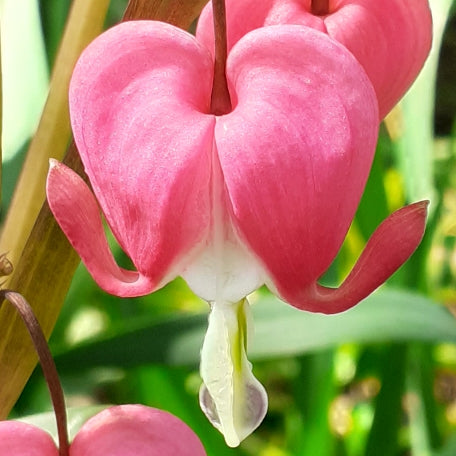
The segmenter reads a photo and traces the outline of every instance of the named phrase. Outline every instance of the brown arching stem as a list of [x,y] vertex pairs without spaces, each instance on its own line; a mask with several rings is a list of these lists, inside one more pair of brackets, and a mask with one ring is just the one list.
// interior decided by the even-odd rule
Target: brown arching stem
[[320,15],[324,15],[329,14],[330,10],[329,6],[330,0],[312,0],[311,3],[311,10],[312,14],[322,16]]
[[231,111],[232,107],[226,77],[227,46],[226,15],[225,0],[212,0],[214,26],[215,48],[215,54],[214,73],[213,86],[211,100],[211,112],[216,115],[221,115],[226,114]]
[[69,456],[69,446],[67,426],[67,420],[64,396],[61,384],[58,375],[56,367],[43,332],[37,319],[31,307],[22,295],[11,290],[0,290],[0,298],[6,300],[13,305],[22,319],[31,337],[34,346],[39,358],[43,373],[45,377],[48,387],[53,405],[56,418],[59,443],[59,456]]

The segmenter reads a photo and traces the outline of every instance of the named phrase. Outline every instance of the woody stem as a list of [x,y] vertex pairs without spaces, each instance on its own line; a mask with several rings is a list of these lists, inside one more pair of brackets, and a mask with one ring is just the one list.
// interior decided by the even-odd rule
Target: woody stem
[[232,107],[227,83],[226,74],[227,46],[226,17],[225,0],[212,0],[214,28],[215,46],[215,52],[214,75],[211,103],[211,112],[216,115],[222,115],[230,112]]
[[329,14],[329,4],[330,0],[312,0],[311,5],[311,10],[312,14],[317,15],[324,15]]
[[69,448],[66,411],[63,390],[58,375],[57,370],[44,335],[39,323],[35,316],[31,307],[22,295],[16,292],[9,290],[0,290],[0,298],[5,299],[13,305],[23,321],[31,337],[34,346],[39,358],[43,373],[45,377],[48,387],[53,405],[56,418],[59,443],[59,456],[69,456]]

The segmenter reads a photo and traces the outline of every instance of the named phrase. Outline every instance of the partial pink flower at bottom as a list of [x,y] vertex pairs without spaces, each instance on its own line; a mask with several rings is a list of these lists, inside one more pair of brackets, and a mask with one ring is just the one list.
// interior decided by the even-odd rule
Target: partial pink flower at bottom
[[[198,438],[186,424],[168,412],[140,405],[122,405],[109,408],[89,419],[78,432],[70,446],[70,456],[206,456],[205,450]],[[10,421],[1,421],[0,426],[0,456],[58,456],[59,452],[51,436],[40,428],[22,422]]]
[[[378,127],[378,105],[374,89],[361,65],[346,48],[319,31],[294,25],[264,27],[246,34],[234,45],[228,57],[226,74],[233,110],[218,116],[210,111],[214,63],[210,51],[189,34],[162,22],[125,22],[104,33],[86,49],[75,68],[70,89],[70,110],[74,137],[94,193],[72,170],[52,160],[47,183],[48,202],[59,224],[101,288],[120,297],[149,294],[181,274],[196,294],[210,303],[209,327],[202,350],[201,373],[204,382],[200,394],[201,406],[212,423],[222,432],[229,446],[236,446],[261,423],[268,405],[264,389],[255,378],[246,356],[249,321],[247,295],[264,284],[288,303],[300,309],[331,314],[349,309],[383,283],[414,251],[423,235],[427,203],[412,204],[389,216],[372,236],[353,271],[339,289],[326,289],[317,282],[336,256],[355,214],[374,156]],[[136,268],[132,271],[118,267],[107,244],[101,213]]]
[[179,419],[167,412],[139,405],[122,405],[108,408],[87,421],[74,438],[70,448],[70,456],[206,456],[205,450],[200,441],[193,431]]

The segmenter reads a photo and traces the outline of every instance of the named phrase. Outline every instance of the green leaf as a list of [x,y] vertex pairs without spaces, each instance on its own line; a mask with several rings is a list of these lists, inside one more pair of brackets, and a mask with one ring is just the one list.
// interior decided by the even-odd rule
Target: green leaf
[[[249,358],[258,360],[275,358],[317,351],[347,342],[372,343],[413,340],[433,342],[438,341],[456,342],[456,322],[447,309],[417,294],[402,291],[382,290],[372,295],[357,306],[344,313],[330,316],[299,311],[271,296],[260,297],[252,308],[255,333],[251,346],[248,351]],[[171,365],[196,365],[199,360],[199,355],[207,325],[207,315],[180,316],[162,321],[134,323],[126,330],[110,333],[73,347],[58,350],[55,358],[58,367],[62,372],[99,366],[135,366],[150,363],[163,363]],[[125,321],[122,328],[129,327]]]
[[29,139],[36,127],[47,95],[48,85],[48,69],[37,0],[26,2],[28,6],[24,7],[24,3],[14,0],[3,0],[0,4],[0,13],[2,25],[1,34],[3,77],[3,101],[4,105],[3,120],[3,157],[5,161],[11,159]]
[[334,361],[334,354],[333,349],[316,354],[304,356],[299,359],[299,372],[293,383],[295,404],[297,408],[291,407],[285,415],[290,452],[294,455],[308,455],[329,456],[334,454],[335,441],[333,433],[330,428],[328,416],[331,402],[336,395],[337,391],[333,373]]
[[406,346],[403,344],[389,346],[383,356],[381,381],[382,385],[381,390],[376,399],[376,406],[374,419],[365,452],[365,456],[394,456],[398,454],[399,444],[399,431],[401,426],[402,410],[401,400],[405,384],[406,362]]
[[[67,408],[67,414],[68,430],[70,441],[71,441],[82,426],[87,420],[108,407],[108,405],[100,405],[98,406],[77,407]],[[37,414],[24,417],[16,420],[31,424],[40,428],[48,432],[57,443],[58,440],[56,426],[56,421],[54,412],[47,412],[45,413]]]
[[456,453],[456,434],[453,434],[446,443],[441,450],[435,453],[435,456],[454,456]]
[[356,221],[365,241],[370,237],[373,232],[389,214],[387,201],[384,184],[385,162],[386,151],[391,147],[390,140],[384,128],[381,128],[376,152],[368,180],[359,205],[356,215]]
[[[408,348],[408,354],[406,364],[406,382],[407,394],[409,401],[407,411],[409,425],[410,441],[411,451],[413,455],[431,455],[431,436],[428,424],[428,417],[434,422],[436,415],[435,410],[426,410],[426,397],[427,389],[432,389],[433,383],[429,377],[434,374],[431,366],[427,366],[427,354],[419,344],[411,344]],[[431,368],[431,372],[424,372],[425,367]]]
[[433,128],[434,118],[435,88],[439,55],[442,38],[451,5],[454,0],[431,0],[430,4],[433,17],[433,43],[431,52],[422,71],[409,91],[400,103],[403,117],[402,122],[402,132],[397,145],[398,159],[401,170],[405,180],[407,199],[413,201],[436,198],[437,194],[434,184],[433,162],[434,156],[434,133]]

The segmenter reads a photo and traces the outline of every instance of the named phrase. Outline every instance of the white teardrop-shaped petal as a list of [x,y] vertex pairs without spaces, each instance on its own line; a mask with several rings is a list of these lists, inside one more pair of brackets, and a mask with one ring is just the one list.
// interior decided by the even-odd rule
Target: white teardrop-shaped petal
[[263,387],[253,375],[251,364],[248,360],[246,354],[248,327],[250,320],[248,300],[244,299],[236,303],[217,302],[211,304],[211,312],[209,318],[209,325],[202,349],[200,371],[204,383],[200,390],[200,404],[203,411],[212,424],[224,435],[227,445],[235,447],[256,429],[262,421],[267,411],[267,396]]

